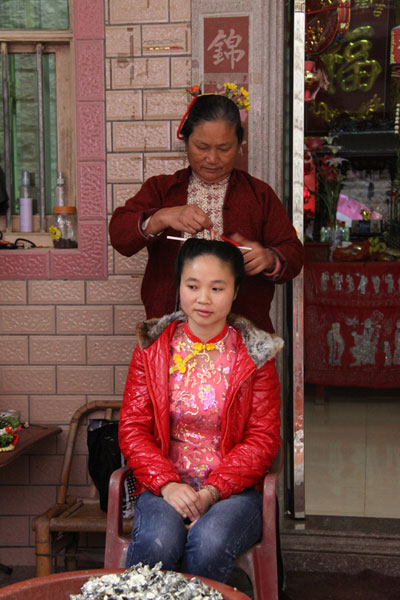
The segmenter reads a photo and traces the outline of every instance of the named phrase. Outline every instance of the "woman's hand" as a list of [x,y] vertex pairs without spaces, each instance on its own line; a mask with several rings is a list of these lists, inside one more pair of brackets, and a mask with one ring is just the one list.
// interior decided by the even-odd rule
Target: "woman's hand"
[[182,517],[184,519],[188,518],[192,521],[197,520],[203,513],[204,503],[198,493],[189,485],[175,482],[170,482],[161,487],[161,495]]
[[193,521],[190,525],[188,525],[187,529],[190,529],[197,522],[199,518],[207,512],[210,507],[214,502],[210,492],[205,489],[200,489],[197,493],[199,500],[201,504],[200,513],[201,513],[199,517]]
[[146,229],[146,234],[156,235],[168,227],[175,229],[177,231],[186,232],[191,234],[195,234],[205,229],[212,227],[213,223],[207,214],[200,208],[194,205],[185,205],[168,208],[163,208],[154,213],[151,217]]
[[247,240],[245,237],[238,233],[235,233],[229,236],[234,241],[238,243],[242,246],[246,246],[251,248],[251,250],[241,250],[244,259],[245,267],[245,271],[247,275],[256,275],[264,271],[271,272],[275,269],[276,263],[276,256],[272,251],[263,247],[256,241]]

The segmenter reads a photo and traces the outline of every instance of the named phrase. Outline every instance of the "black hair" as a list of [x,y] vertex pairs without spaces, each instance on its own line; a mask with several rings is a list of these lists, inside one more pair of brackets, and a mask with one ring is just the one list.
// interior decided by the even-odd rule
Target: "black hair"
[[194,259],[199,256],[208,255],[215,256],[223,262],[228,264],[234,277],[235,292],[237,290],[245,274],[243,256],[239,249],[231,243],[222,241],[191,238],[185,241],[180,250],[175,265],[175,272],[177,281],[178,289],[180,285],[182,273],[186,262]]
[[230,99],[224,96],[216,94],[205,94],[199,96],[193,104],[183,125],[179,133],[184,139],[186,143],[196,126],[203,122],[218,121],[225,121],[233,127],[239,144],[243,142],[244,132],[241,122],[239,109],[235,103]]

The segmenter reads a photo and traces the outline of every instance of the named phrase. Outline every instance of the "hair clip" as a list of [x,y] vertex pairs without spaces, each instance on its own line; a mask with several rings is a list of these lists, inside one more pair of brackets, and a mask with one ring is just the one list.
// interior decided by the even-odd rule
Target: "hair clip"
[[[223,238],[223,241],[230,243],[235,246],[239,249],[247,250],[251,250],[254,248],[243,246],[241,246],[237,243],[223,235],[221,235],[221,238]],[[185,242],[186,240],[191,238],[187,238],[172,236],[167,236],[166,235],[167,239]],[[212,241],[219,241],[217,240],[209,240]]]
[[227,236],[223,234],[221,234],[221,237],[223,241],[230,243],[235,246],[239,248],[239,249],[252,250],[252,248],[250,247],[240,246],[239,243],[236,242]]

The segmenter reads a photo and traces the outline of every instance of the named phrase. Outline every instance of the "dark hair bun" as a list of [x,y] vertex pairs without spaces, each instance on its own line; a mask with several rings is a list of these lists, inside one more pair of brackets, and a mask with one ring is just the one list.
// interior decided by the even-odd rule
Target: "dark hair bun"
[[205,94],[197,97],[191,108],[185,121],[180,130],[180,134],[187,142],[195,127],[203,122],[214,121],[225,121],[234,127],[239,144],[243,142],[244,131],[241,122],[239,109],[235,103],[227,97],[216,94]]

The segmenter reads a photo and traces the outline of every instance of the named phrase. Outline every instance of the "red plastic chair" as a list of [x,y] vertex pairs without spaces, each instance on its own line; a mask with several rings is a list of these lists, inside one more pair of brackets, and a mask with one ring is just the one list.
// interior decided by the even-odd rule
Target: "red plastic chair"
[[[263,495],[263,529],[262,538],[260,542],[238,557],[235,563],[235,567],[242,569],[248,576],[252,584],[255,600],[278,600],[277,550],[276,541],[276,496],[277,480],[282,469],[283,461],[283,451],[281,446],[269,473],[265,477]],[[114,471],[110,479],[106,534],[104,567],[108,569],[125,567],[127,550],[131,539],[122,533],[122,516],[121,505],[124,483],[131,471],[127,466]]]

